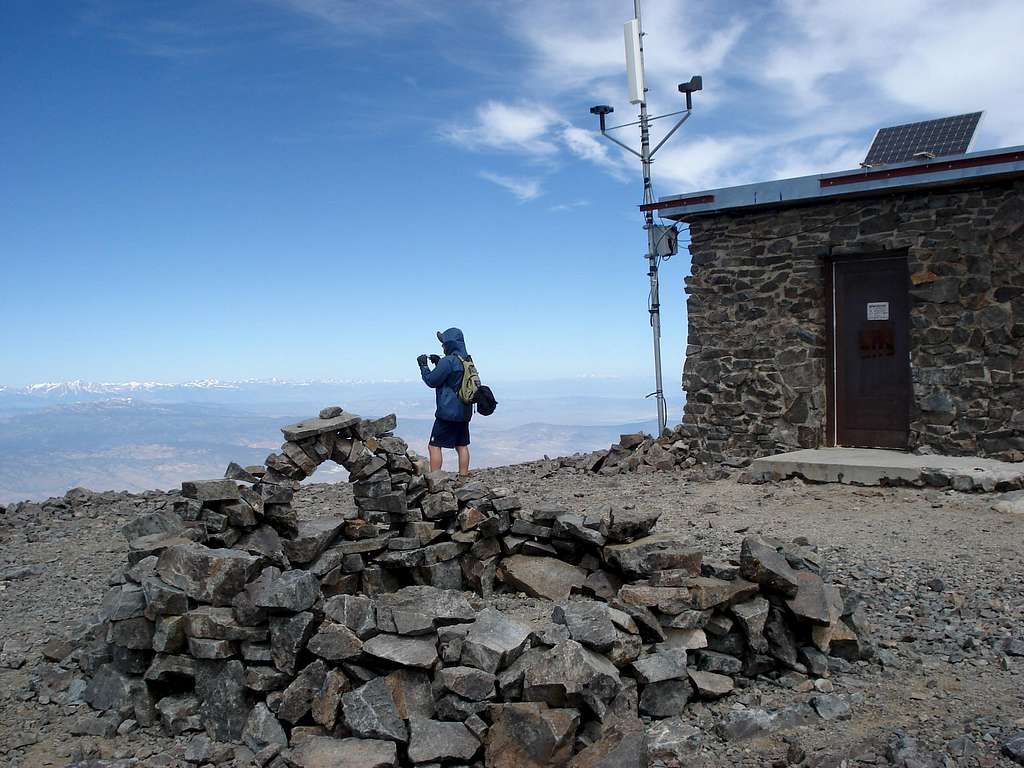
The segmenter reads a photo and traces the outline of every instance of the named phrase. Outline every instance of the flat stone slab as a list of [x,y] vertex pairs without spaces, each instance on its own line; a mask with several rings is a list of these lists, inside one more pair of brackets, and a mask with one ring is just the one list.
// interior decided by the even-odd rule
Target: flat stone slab
[[1015,491],[1005,494],[998,499],[992,504],[995,511],[1012,514],[1024,515],[1024,491]]
[[587,573],[584,569],[558,559],[549,557],[536,557],[524,555],[514,555],[501,561],[497,572],[498,578],[513,588],[520,590],[533,597],[545,598],[556,602],[565,601],[570,595],[573,589],[581,587],[586,581]]
[[639,681],[646,685],[665,681],[685,678],[687,674],[687,656],[685,650],[668,650],[640,657],[632,665]]
[[837,483],[870,486],[880,485],[884,482],[902,482],[915,485],[937,484],[941,478],[958,490],[979,490],[990,491],[1011,489],[1005,486],[1024,487],[1024,463],[1013,463],[984,458],[923,455],[880,449],[823,448],[802,450],[756,459],[750,465],[749,472],[756,478],[784,478],[798,475],[812,482]]
[[719,698],[728,694],[735,688],[733,679],[725,675],[709,672],[688,670],[688,675],[699,695],[708,698]]
[[422,637],[410,637],[388,634],[379,634],[367,641],[362,647],[363,652],[377,658],[386,660],[403,666],[430,669],[438,659],[436,646],[437,638],[433,635]]
[[237,500],[240,496],[237,485],[230,479],[216,479],[215,480],[193,481],[186,481],[181,484],[182,496],[202,502],[213,501],[223,501]]
[[337,739],[325,736],[313,736],[303,740],[292,750],[291,761],[301,768],[388,768],[397,765],[397,749],[394,742],[381,740],[351,738]]
[[462,592],[454,590],[447,590],[425,585],[403,587],[395,592],[381,595],[376,602],[377,624],[382,631],[403,633],[394,625],[401,622],[400,614],[411,614],[423,616],[427,626],[433,628],[441,625],[473,621],[476,616],[476,612]]
[[335,432],[359,423],[360,417],[356,415],[343,412],[341,415],[325,419],[317,417],[307,419],[298,423],[282,427],[281,431],[287,441],[296,441],[330,432]]
[[481,746],[480,742],[462,722],[443,722],[415,716],[410,719],[410,735],[408,751],[409,759],[418,764],[422,763],[455,760],[470,760]]

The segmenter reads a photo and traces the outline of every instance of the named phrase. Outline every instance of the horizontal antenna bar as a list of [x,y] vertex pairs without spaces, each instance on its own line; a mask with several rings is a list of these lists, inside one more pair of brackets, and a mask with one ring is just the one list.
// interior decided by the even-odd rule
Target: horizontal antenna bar
[[[648,117],[648,121],[649,123],[657,120],[681,114],[691,110],[684,109],[674,112],[661,115],[654,117]],[[620,128],[632,126],[640,124],[640,120],[635,121],[604,129],[607,131],[615,130]]]

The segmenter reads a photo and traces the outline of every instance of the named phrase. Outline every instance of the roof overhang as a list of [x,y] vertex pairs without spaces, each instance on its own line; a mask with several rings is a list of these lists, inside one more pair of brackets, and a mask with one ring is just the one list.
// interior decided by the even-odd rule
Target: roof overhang
[[848,197],[874,196],[922,188],[961,185],[1024,175],[1024,145],[962,155],[823,174],[709,190],[660,198],[656,203],[642,206],[642,210],[656,210],[661,217],[682,221],[723,212],[801,205]]

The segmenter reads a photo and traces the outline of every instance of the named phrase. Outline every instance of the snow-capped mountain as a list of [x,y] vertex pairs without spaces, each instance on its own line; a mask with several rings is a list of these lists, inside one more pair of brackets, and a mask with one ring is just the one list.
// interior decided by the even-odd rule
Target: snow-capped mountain
[[[176,388],[185,389],[236,389],[239,384],[232,382],[221,382],[215,379],[193,381],[176,384],[157,382],[142,382],[134,381],[114,383],[89,382],[78,379],[64,382],[44,382],[29,385],[21,389],[20,393],[29,396],[46,396],[60,398],[71,398],[83,395],[111,395],[145,393]],[[0,392],[10,391],[18,394],[19,390],[0,386]]]
[[323,388],[334,389],[345,389],[407,385],[410,381],[332,380],[287,380],[274,378],[231,381],[208,378],[175,383],[146,381],[106,382],[92,382],[79,379],[69,381],[36,383],[23,387],[0,386],[0,403],[15,407],[19,405],[30,406],[34,404],[87,402],[113,397],[139,397],[150,400],[186,401],[195,400],[232,400],[239,396],[248,399],[272,393],[276,397],[290,392],[307,394],[312,390]]
[[[332,402],[336,399],[384,399],[392,402],[397,398],[419,400],[429,394],[418,377],[414,379],[286,379],[280,378],[225,380],[207,378],[175,383],[152,381],[94,382],[77,379],[68,381],[42,382],[19,387],[0,384],[0,415],[5,410],[19,410],[80,402],[89,402],[116,397],[131,397],[153,402],[218,402],[222,403],[281,402]],[[492,386],[498,386],[505,397],[527,398],[574,397],[643,397],[649,389],[646,381],[582,375],[573,379],[542,381],[497,382],[488,380]]]

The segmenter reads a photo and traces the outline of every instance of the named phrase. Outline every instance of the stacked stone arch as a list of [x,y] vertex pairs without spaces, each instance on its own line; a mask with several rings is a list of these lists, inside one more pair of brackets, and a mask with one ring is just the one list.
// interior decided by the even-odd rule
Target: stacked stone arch
[[[334,406],[314,417],[281,429],[286,442],[259,467],[229,466],[224,479],[184,482],[171,510],[145,514],[125,526],[129,560],[80,642],[76,660],[90,679],[83,698],[114,728],[127,717],[177,736],[202,731],[215,741],[243,743],[260,766],[534,765],[601,764],[602,755],[622,750],[640,760],[686,761],[699,746],[699,733],[684,718],[689,703],[729,696],[737,679],[799,671],[812,676],[829,674],[829,653],[852,659],[871,652],[860,602],[828,582],[818,553],[798,545],[746,539],[736,565],[704,562],[702,551],[676,537],[652,532],[659,515],[634,505],[573,510],[557,502],[523,505],[513,492],[433,471],[394,434],[395,416],[367,421]],[[355,504],[326,517],[302,519],[293,505],[301,483],[328,459],[348,469]],[[518,593],[548,602],[550,619],[531,623],[499,609]],[[804,703],[800,717],[815,718],[813,703]]]

